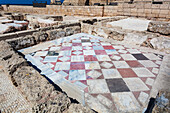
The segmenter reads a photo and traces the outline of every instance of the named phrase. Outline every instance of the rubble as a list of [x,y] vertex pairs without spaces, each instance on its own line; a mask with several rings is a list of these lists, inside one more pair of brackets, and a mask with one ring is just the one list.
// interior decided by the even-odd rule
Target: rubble
[[170,23],[168,22],[152,21],[151,21],[148,26],[148,29],[147,30],[151,32],[158,33],[165,35],[170,35]]

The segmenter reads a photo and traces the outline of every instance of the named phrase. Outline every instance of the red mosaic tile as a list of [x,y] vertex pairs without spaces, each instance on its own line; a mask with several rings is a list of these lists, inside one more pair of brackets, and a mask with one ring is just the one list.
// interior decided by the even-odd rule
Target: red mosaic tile
[[101,76],[96,79],[104,79],[104,76],[102,74]]
[[86,75],[86,79],[88,80],[92,80],[93,78],[90,76]]
[[138,77],[145,83],[147,79],[148,78],[150,77]]
[[91,96],[96,97],[99,95],[97,94],[91,94]]
[[71,70],[76,70],[85,69],[85,65],[84,62],[71,62],[70,69]]
[[72,43],[72,46],[81,46],[83,44],[79,43]]
[[61,51],[70,50],[73,48],[71,47],[63,46],[61,49]]
[[137,61],[126,61],[129,66],[132,67],[145,67]]
[[142,91],[148,94],[150,94],[150,90],[148,91]]
[[85,80],[80,80],[80,82],[86,85],[87,85],[87,81]]
[[123,78],[136,77],[138,77],[134,71],[132,69],[128,68],[121,68],[123,69],[118,69],[119,72]]
[[107,55],[106,51],[104,50],[95,50],[96,55]]
[[146,85],[151,91],[152,86],[151,86],[147,84]]
[[87,61],[98,61],[96,57],[96,55],[84,55],[84,60]]
[[100,94],[102,95],[111,101],[113,101],[111,94],[112,93],[102,93],[104,94]]
[[88,88],[87,86],[84,90],[85,93],[88,93]]
[[133,93],[136,99],[138,99],[139,95],[140,95],[141,91],[134,91],[131,93]]
[[66,76],[65,79],[68,80],[69,78],[69,76]]
[[103,46],[104,49],[115,49],[111,46]]

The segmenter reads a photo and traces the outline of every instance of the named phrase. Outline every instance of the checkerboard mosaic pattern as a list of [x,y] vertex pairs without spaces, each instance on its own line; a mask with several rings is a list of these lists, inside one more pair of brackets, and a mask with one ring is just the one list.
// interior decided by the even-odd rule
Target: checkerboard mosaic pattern
[[126,101],[129,101],[131,109],[135,106],[143,106],[148,100],[149,95],[153,84],[158,74],[159,70],[163,57],[163,56],[157,54],[145,52],[141,52],[139,49],[129,48],[125,46],[117,44],[112,44],[108,42],[105,42],[103,38],[86,35],[82,36],[78,36],[74,37],[66,38],[62,40],[57,40],[55,45],[37,51],[29,54],[38,60],[46,66],[50,68],[65,79],[78,86],[82,90],[87,93],[96,98],[101,95],[114,105],[119,112],[124,108],[126,112],[126,106],[122,99],[126,97]]

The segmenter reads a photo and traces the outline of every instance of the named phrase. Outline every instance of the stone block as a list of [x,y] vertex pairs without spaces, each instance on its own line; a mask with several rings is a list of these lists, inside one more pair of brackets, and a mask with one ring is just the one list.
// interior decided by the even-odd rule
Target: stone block
[[137,9],[137,13],[144,13],[144,9]]
[[27,30],[23,31],[20,31],[16,32],[17,36],[19,37],[29,35],[31,35],[35,32],[37,32],[37,30]]
[[169,9],[170,5],[170,4],[162,4],[161,6],[160,4],[160,9]]
[[131,13],[136,13],[137,11],[137,9],[136,8],[132,8],[131,11]]
[[0,40],[3,40],[10,39],[18,37],[19,36],[15,33],[10,33],[6,34],[0,34]]
[[47,40],[48,36],[49,35],[45,32],[34,32],[33,35],[35,38],[36,43],[39,43]]
[[166,18],[166,15],[162,14],[159,14],[159,17],[162,18]]
[[152,14],[159,14],[160,12],[160,10],[158,9],[152,9]]
[[151,14],[152,10],[150,9],[146,9],[144,10],[145,14]]
[[166,35],[170,35],[170,29],[169,31],[170,27],[170,23],[168,22],[161,22],[157,21],[153,21],[149,23],[148,27],[148,31],[156,33],[158,33]]
[[152,4],[151,8],[154,9],[159,9],[161,5],[162,4]]
[[168,15],[169,11],[170,10],[160,10],[160,14]]
[[12,47],[16,49],[16,50],[21,49],[28,47],[29,47],[36,44],[35,41],[34,37],[32,35],[28,35],[24,37],[20,37],[6,40]]
[[146,9],[151,9],[152,5],[151,3],[147,3],[149,4],[145,4],[144,7]]

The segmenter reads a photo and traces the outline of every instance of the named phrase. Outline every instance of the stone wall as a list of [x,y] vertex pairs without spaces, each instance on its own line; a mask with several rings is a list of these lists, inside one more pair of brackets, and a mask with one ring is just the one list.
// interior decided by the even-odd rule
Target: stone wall
[[[10,5],[9,7],[9,11],[16,12],[20,12],[34,14],[46,14],[59,15],[84,16],[100,17],[103,16],[121,16],[119,15],[126,16],[132,16],[150,18],[163,18],[169,20],[170,18],[170,2],[165,2],[162,4],[151,4],[151,2],[135,2],[132,4],[127,3],[123,2],[119,2],[118,5],[119,6],[65,6],[51,5],[47,5],[47,7],[45,8],[34,8],[31,6],[22,6]],[[4,4],[4,10],[7,10],[6,6]]]
[[[42,112],[47,113],[73,113],[71,112],[78,113],[94,113],[90,108],[84,107],[80,104],[76,104],[72,102],[70,98],[56,85],[55,85],[50,82],[42,75],[36,70],[31,66],[28,63],[25,59],[16,52],[13,49],[8,43],[4,41],[0,41],[0,62],[1,66],[0,68],[4,67],[3,68],[6,74],[2,76],[8,76],[9,81],[12,83],[13,87],[15,87],[25,100],[29,103],[29,107],[31,108],[31,113],[38,113]],[[18,103],[14,104],[10,104],[2,100],[7,99],[5,98],[0,100],[0,108],[2,102],[7,105],[7,106],[4,107],[2,112],[4,111],[11,112],[15,112],[16,106],[22,110],[24,106],[24,105],[17,106],[20,104]],[[17,92],[14,92],[10,95],[14,95],[14,97],[10,98],[12,102],[15,99]],[[0,93],[3,94],[3,90],[0,90]],[[10,86],[6,86],[8,91]],[[9,94],[7,92],[6,95],[8,98]],[[22,111],[20,112],[24,112],[26,111]],[[22,98],[17,98],[20,99]],[[22,103],[25,104],[27,103]],[[1,112],[2,108],[0,111]]]
[[[162,26],[166,23],[164,22],[159,22],[160,23],[158,24],[154,24],[149,26],[148,29],[150,29],[148,33],[148,31],[138,32],[140,31],[127,30],[123,29],[120,27],[115,27],[109,28],[103,24],[101,23],[103,22],[98,22],[91,24],[93,22],[82,22],[81,25],[81,32],[94,35],[97,36],[99,36],[109,40],[115,40],[124,42],[130,44],[143,46],[159,50],[164,51],[167,53],[170,53],[170,41],[169,36],[167,36],[169,33],[168,27],[169,29],[169,27],[167,23],[165,24],[168,26]],[[150,22],[153,23],[158,23],[158,22],[154,21],[156,22]],[[157,32],[158,30],[159,30],[159,32]],[[162,32],[160,32],[160,31],[164,31]]]
[[80,23],[73,23],[71,24],[67,24],[51,27],[40,28],[36,30],[24,31],[23,31],[20,33],[11,33],[0,36],[1,41],[2,40],[6,39],[6,40],[12,47],[16,49],[20,49],[35,45],[41,42],[52,40],[54,40],[54,39],[68,36],[78,33],[80,33],[81,32]]

